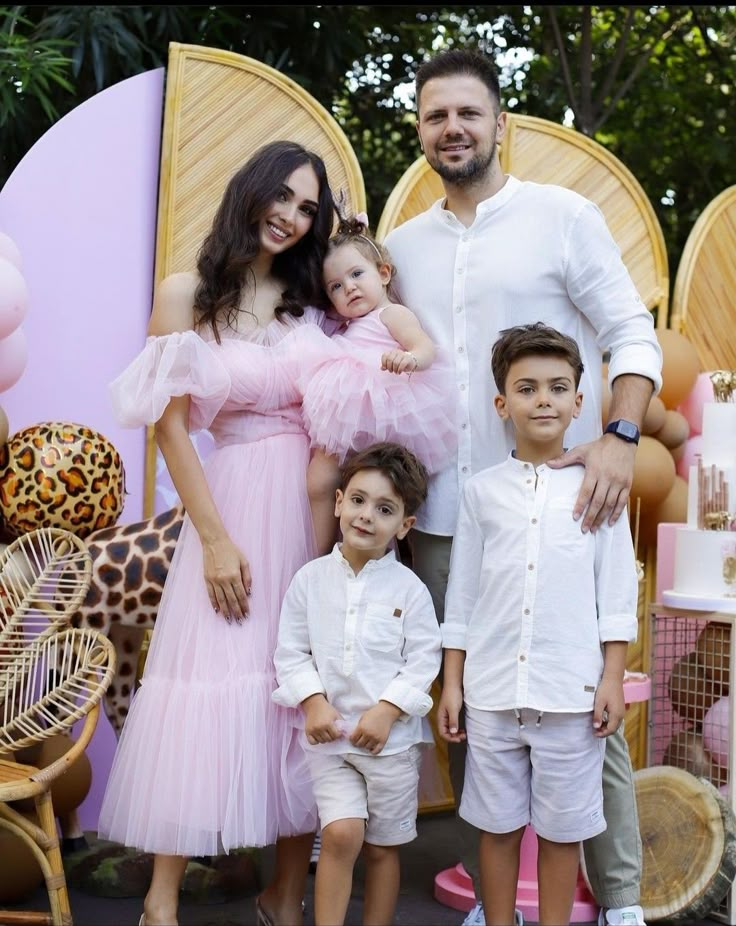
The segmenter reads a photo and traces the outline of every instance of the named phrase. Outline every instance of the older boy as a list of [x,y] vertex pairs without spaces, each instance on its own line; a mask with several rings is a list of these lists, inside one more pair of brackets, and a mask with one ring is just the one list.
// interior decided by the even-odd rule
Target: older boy
[[492,352],[492,369],[498,392],[494,403],[500,419],[513,428],[515,449],[505,461],[466,480],[453,543],[443,636],[445,651],[444,686],[437,719],[441,735],[452,743],[466,737],[459,729],[459,712],[465,704],[468,756],[460,815],[482,831],[480,846],[481,888],[486,924],[513,922],[521,840],[526,824],[532,823],[539,839],[540,924],[569,923],[579,865],[580,842],[604,831],[602,776],[605,738],[617,730],[624,715],[623,682],[627,642],[636,638],[637,583],[632,542],[626,520],[600,526],[597,532],[582,533],[571,515],[585,474],[582,465],[552,470],[546,463],[562,454],[565,431],[581,410],[582,394],[577,390],[584,367],[575,340],[538,322],[503,331]]
[[399,845],[415,839],[421,742],[432,740],[424,717],[433,703],[428,693],[441,665],[441,638],[430,594],[413,572],[398,562],[390,545],[406,536],[427,493],[427,471],[408,450],[394,443],[381,443],[353,456],[342,469],[335,510],[343,538],[330,554],[310,562],[297,572],[284,598],[275,663],[279,686],[273,699],[286,706],[302,705],[305,717],[306,749],[323,833],[315,887],[315,919],[317,926],[343,924],[351,892],[354,863],[363,846],[366,869],[364,923],[392,923],[400,885]]

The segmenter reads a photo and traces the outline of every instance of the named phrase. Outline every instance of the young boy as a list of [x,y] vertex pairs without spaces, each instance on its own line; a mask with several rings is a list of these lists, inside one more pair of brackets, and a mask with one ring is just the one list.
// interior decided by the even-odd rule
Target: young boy
[[[532,823],[538,838],[539,923],[569,923],[578,873],[581,842],[606,829],[602,806],[602,767],[606,737],[616,731],[624,715],[623,679],[628,641],[636,639],[637,584],[632,540],[626,518],[585,534],[571,515],[585,471],[582,466],[551,470],[544,464],[562,452],[565,430],[581,410],[582,394],[577,392],[583,367],[576,341],[539,322],[502,331],[492,350],[492,370],[499,394],[494,399],[498,415],[513,427],[516,447],[506,461],[474,475],[465,485],[452,550],[443,634],[444,680],[438,715],[439,732],[449,742],[461,742],[467,734],[468,754],[460,815],[481,830],[480,855],[482,895],[486,924],[512,924],[518,876],[520,844],[526,824]],[[466,732],[459,729],[459,712],[465,704]]]
[[415,839],[421,742],[433,739],[424,718],[433,703],[428,692],[441,667],[441,637],[429,591],[411,570],[399,563],[389,545],[406,535],[427,492],[427,470],[408,450],[394,443],[380,443],[353,456],[342,469],[335,510],[343,538],[328,555],[312,561],[297,572],[283,600],[275,662],[279,687],[272,696],[276,702],[286,706],[302,705],[305,719],[306,748],[321,825],[321,847],[315,883],[315,921],[318,926],[343,924],[352,888],[353,867],[363,845],[365,866],[364,924],[391,924],[400,884],[399,845]]

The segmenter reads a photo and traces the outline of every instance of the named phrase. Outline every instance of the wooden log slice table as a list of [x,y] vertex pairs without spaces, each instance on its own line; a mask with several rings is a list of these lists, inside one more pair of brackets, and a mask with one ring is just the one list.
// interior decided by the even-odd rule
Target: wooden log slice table
[[736,873],[736,821],[728,803],[716,787],[704,778],[698,778],[684,770],[668,766],[638,770],[634,775],[643,851],[643,864],[640,903],[647,921],[662,919],[692,920],[704,918],[716,908],[725,897]]

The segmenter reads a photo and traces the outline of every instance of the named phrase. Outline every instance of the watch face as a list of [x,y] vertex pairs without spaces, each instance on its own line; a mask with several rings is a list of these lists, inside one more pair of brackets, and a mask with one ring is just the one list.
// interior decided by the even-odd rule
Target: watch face
[[638,436],[638,428],[632,423],[624,420],[618,421],[617,429],[618,433],[631,440],[636,440]]

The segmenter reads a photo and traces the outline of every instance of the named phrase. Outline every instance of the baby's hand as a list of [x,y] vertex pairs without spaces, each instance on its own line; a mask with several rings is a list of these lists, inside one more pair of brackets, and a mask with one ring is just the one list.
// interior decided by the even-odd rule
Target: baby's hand
[[383,354],[381,360],[381,369],[397,374],[406,373],[412,374],[417,368],[418,364],[416,357],[410,352],[398,349],[394,349]]
[[312,745],[330,742],[342,738],[344,734],[339,728],[338,723],[343,718],[340,714],[327,700],[323,694],[315,694],[301,703],[305,714],[305,731],[308,742]]
[[381,752],[390,734],[393,725],[400,715],[401,711],[398,707],[386,701],[380,701],[362,715],[355,729],[349,738],[352,744],[368,750],[375,755]]

